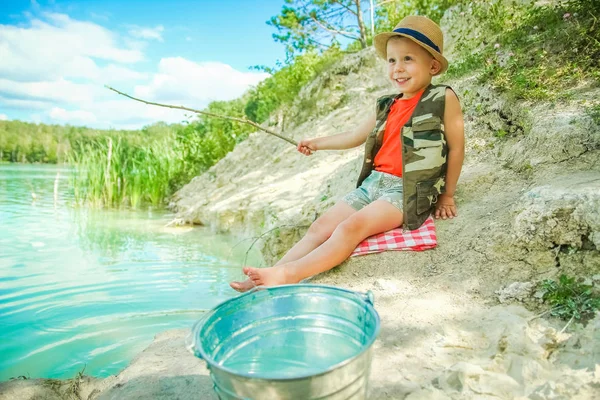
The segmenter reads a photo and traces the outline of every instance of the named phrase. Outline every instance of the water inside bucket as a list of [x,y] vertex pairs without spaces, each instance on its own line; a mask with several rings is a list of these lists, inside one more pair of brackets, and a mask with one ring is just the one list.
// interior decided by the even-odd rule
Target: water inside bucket
[[320,321],[322,324],[308,324],[316,322],[300,318],[290,318],[282,321],[272,322],[270,327],[242,342],[224,354],[219,363],[223,367],[257,376],[268,376],[274,378],[291,378],[319,373],[357,354],[365,344],[359,340],[348,340],[348,334],[328,327],[336,325],[333,321]]

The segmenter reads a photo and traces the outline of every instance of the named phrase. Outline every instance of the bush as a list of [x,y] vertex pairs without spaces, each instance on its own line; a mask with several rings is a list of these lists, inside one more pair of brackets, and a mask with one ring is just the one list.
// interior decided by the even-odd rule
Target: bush
[[271,74],[271,76],[249,91],[248,97],[244,111],[247,117],[254,122],[261,123],[267,120],[271,113],[282,106],[291,105],[302,87],[312,80],[318,74],[332,64],[341,59],[343,52],[337,47],[333,47],[322,53],[311,51],[295,57],[289,65],[283,66],[279,65],[280,69],[276,70],[268,67],[256,67]]
[[578,320],[592,318],[600,308],[600,298],[597,293],[594,293],[594,286],[579,282],[575,277],[569,277],[565,275],[561,275],[558,282],[548,279],[543,281],[541,285],[543,292],[543,300],[552,307],[551,311],[551,315],[556,316],[564,320],[568,320],[573,318]]

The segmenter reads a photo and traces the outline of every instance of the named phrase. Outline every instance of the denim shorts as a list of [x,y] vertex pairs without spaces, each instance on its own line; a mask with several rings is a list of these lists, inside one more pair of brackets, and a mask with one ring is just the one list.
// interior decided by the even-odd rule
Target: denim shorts
[[342,200],[358,211],[376,200],[384,200],[390,203],[402,211],[403,207],[403,191],[402,178],[386,173],[373,170],[369,176],[364,180],[360,187],[347,194]]

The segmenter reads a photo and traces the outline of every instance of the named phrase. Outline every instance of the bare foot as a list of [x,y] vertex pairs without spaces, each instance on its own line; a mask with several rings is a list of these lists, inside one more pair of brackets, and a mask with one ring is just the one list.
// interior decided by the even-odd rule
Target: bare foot
[[278,266],[276,267],[264,268],[260,268],[244,267],[243,271],[256,286],[274,286],[286,284],[296,283],[289,279],[284,268]]
[[248,279],[242,282],[238,281],[234,281],[230,283],[230,286],[235,290],[239,292],[245,292],[255,287],[254,282],[250,279]]

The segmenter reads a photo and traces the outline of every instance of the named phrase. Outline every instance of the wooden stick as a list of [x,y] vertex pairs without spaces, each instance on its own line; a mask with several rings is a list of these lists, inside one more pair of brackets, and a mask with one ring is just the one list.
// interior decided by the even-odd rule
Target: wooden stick
[[225,119],[241,123],[249,124],[257,129],[265,132],[275,136],[292,144],[297,147],[298,143],[290,138],[272,131],[265,128],[256,123],[245,118],[240,118],[221,115],[199,110],[194,109],[183,106],[178,106],[158,103],[152,102],[137,98],[122,92],[107,85],[105,85],[106,88],[131,99],[137,101],[141,102],[146,104],[175,109],[179,109],[189,111],[200,114],[206,115],[211,117]]

